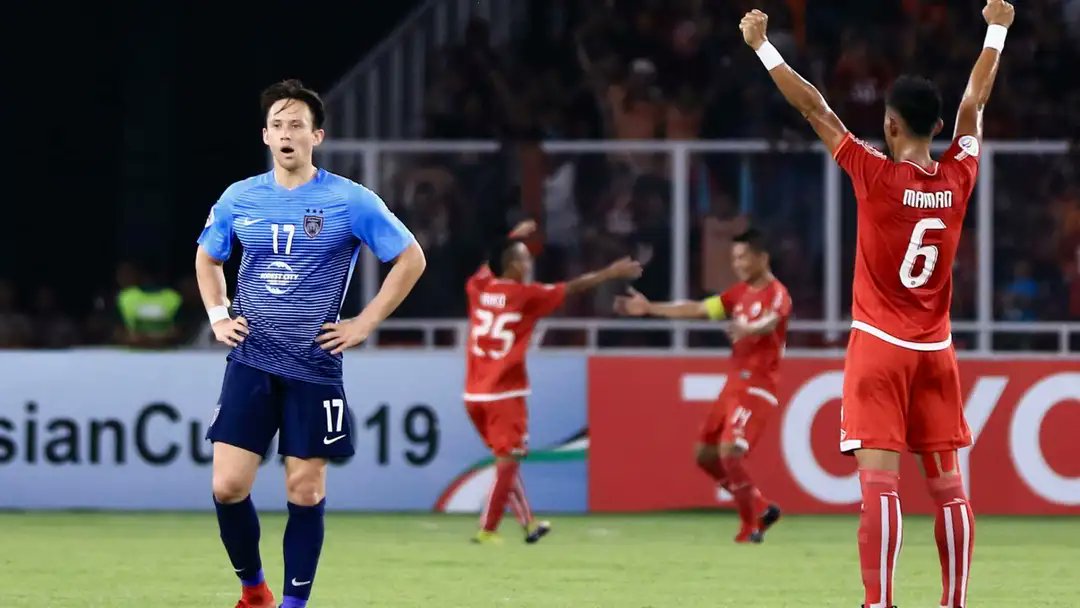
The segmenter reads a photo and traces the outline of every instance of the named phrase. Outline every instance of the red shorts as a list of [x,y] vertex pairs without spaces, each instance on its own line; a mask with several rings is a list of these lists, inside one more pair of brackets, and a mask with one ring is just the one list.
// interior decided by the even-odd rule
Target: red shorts
[[778,408],[778,401],[772,388],[756,386],[737,381],[733,382],[729,380],[718,398],[713,404],[700,432],[699,442],[706,445],[717,445],[721,443],[732,443],[740,446],[745,450],[750,450],[757,442]]
[[497,401],[483,402],[471,401],[466,403],[466,409],[475,427],[495,456],[525,455],[527,448],[527,411],[525,397],[517,397]]
[[952,347],[936,351],[916,351],[891,344],[860,330],[852,330],[845,363],[841,416],[841,452],[849,452],[862,448],[882,449],[900,452],[907,450],[918,453],[949,451],[972,445],[971,434],[965,419],[955,352]]

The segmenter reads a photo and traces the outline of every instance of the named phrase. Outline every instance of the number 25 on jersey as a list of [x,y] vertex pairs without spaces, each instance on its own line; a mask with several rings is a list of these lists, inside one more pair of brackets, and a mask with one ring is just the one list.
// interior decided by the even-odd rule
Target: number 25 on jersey
[[[507,326],[522,320],[522,315],[518,313],[502,313],[497,315],[491,311],[483,309],[478,309],[474,311],[477,321],[471,332],[472,343],[471,352],[478,356],[484,356],[494,359],[503,359],[512,348],[516,339],[515,335]],[[487,337],[501,341],[499,349],[485,350],[480,347],[479,342],[480,337]]]
[[[938,246],[933,245],[923,245],[923,239],[928,230],[942,230],[946,228],[945,222],[938,218],[924,218],[917,223],[912,233],[899,273],[902,284],[909,289],[921,287],[928,282],[935,268],[939,254]],[[916,261],[921,257],[924,258],[922,269],[918,275],[913,274]]]

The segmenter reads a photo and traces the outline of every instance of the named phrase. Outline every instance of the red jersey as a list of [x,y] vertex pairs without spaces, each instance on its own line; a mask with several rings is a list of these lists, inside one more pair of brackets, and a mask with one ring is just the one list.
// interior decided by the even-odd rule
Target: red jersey
[[952,291],[952,269],[970,196],[975,184],[978,168],[979,140],[971,135],[958,137],[929,171],[908,161],[894,163],[880,152],[848,133],[836,151],[835,159],[851,178],[858,203],[858,229],[853,290],[852,327],[904,348],[927,351],[945,349],[951,345],[950,311]]
[[469,317],[469,339],[467,353],[466,387],[464,397],[466,401],[494,401],[528,395],[530,391],[525,359],[532,333],[539,319],[550,314],[562,304],[566,295],[565,283],[550,284],[534,283],[527,284],[495,277],[486,264],[470,278],[466,286]]
[[[770,389],[777,384],[779,364],[785,347],[787,328],[792,306],[791,299],[786,287],[776,278],[758,290],[743,282],[739,282],[707,304],[711,316],[718,318],[725,316],[744,324],[752,323],[773,312],[779,317],[779,322],[770,334],[746,336],[734,343],[731,362],[732,370],[741,379],[756,385],[763,384]],[[714,313],[717,301],[722,307],[722,315]]]

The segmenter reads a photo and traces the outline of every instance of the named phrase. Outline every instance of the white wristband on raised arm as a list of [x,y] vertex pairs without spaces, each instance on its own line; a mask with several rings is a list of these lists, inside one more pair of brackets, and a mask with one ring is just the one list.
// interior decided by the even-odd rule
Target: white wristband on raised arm
[[993,48],[1002,53],[1008,30],[1005,26],[994,24],[988,26],[984,43],[984,47]]
[[208,317],[211,325],[213,325],[222,320],[230,319],[230,314],[227,306],[215,306],[207,310]]
[[755,51],[761,61],[767,70],[771,70],[776,67],[785,63],[784,59],[779,52],[770,42],[766,41]]

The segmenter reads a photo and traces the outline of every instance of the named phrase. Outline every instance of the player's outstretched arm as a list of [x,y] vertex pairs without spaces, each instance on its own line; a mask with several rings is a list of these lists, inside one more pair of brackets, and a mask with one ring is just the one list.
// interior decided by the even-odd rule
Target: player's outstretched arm
[[1004,45],[1007,29],[1013,22],[1015,14],[1013,5],[1002,0],[989,0],[983,10],[983,16],[987,23],[988,27],[983,49],[974,66],[958,109],[954,134],[954,138],[965,135],[970,135],[982,139],[982,115],[991,93],[998,69],[1000,55]]
[[622,279],[633,280],[639,278],[642,273],[642,266],[640,262],[625,257],[614,262],[604,269],[584,274],[567,282],[565,290],[567,294],[577,293],[589,290],[609,281]]
[[232,319],[228,309],[227,287],[223,267],[223,262],[213,257],[201,244],[197,249],[195,264],[197,282],[215,337],[218,341],[233,347],[244,341],[244,337],[248,334],[247,321],[242,317]]
[[766,35],[768,15],[756,9],[744,15],[739,26],[745,41],[759,56],[778,88],[789,103],[802,114],[831,153],[835,153],[848,131],[817,89],[786,64],[777,50],[769,43]]
[[[615,313],[624,316],[631,316],[635,317],[652,316],[674,319],[705,319],[714,317],[707,300],[693,301],[661,302],[651,302],[641,293],[631,288],[626,296],[617,297],[615,303]],[[719,318],[723,318],[721,313]]]
[[393,265],[376,296],[368,303],[357,317],[336,323],[325,323],[322,328],[326,331],[315,338],[323,350],[329,350],[334,354],[342,353],[346,349],[359,344],[368,338],[378,325],[388,317],[401,303],[413,288],[426,267],[426,258],[420,246],[414,241],[393,261]]
[[747,336],[755,336],[766,335],[773,332],[781,320],[781,316],[776,311],[770,311],[756,320],[747,322],[743,322],[734,319],[728,329],[728,334],[733,343]]

